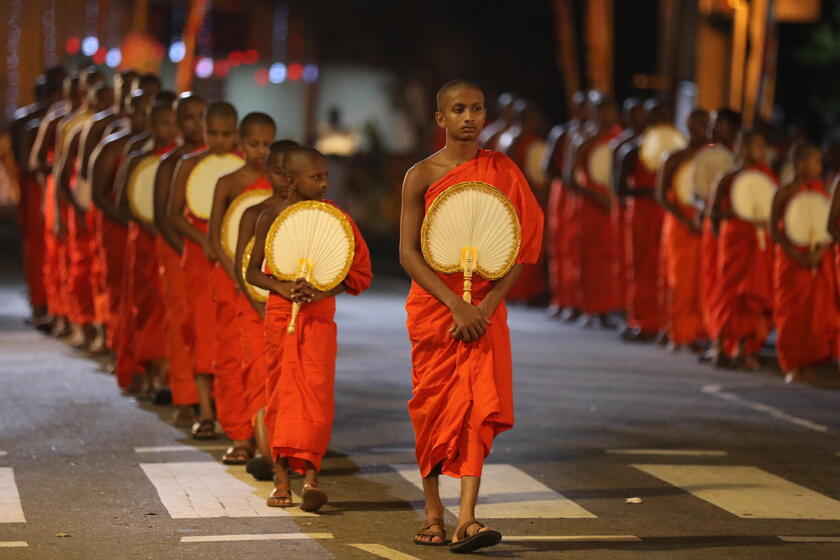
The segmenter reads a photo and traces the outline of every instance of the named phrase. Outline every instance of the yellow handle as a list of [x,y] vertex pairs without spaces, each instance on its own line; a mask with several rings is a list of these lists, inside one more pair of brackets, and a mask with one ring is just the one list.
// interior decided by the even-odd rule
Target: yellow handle
[[293,302],[292,311],[290,320],[289,324],[287,328],[287,333],[292,334],[296,332],[296,320],[300,310],[301,305],[297,302]]
[[756,226],[755,229],[759,248],[762,252],[766,250],[766,242],[764,234],[764,226]]
[[[297,279],[305,279],[308,283],[311,279],[312,269],[312,262],[307,259],[300,259],[299,266],[297,275]],[[296,320],[300,310],[301,304],[297,302],[293,302],[291,317],[287,330],[288,335],[296,332]]]
[[463,286],[463,300],[468,303],[471,303],[472,275],[477,263],[477,247],[462,247],[461,252],[460,259],[464,277]]

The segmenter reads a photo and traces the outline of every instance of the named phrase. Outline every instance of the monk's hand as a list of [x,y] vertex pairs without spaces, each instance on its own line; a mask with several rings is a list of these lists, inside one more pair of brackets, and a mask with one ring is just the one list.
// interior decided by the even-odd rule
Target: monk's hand
[[467,303],[462,300],[451,309],[454,324],[450,329],[450,333],[453,338],[467,342],[476,340],[484,334],[489,322],[484,312],[476,306]]
[[303,304],[310,303],[317,300],[319,291],[316,289],[303,279],[297,279],[293,284],[291,290],[292,300],[298,303]]

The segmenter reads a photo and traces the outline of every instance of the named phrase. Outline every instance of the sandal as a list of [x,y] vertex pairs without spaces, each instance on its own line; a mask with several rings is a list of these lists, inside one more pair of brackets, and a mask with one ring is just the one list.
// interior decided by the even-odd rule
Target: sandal
[[222,463],[226,465],[245,465],[252,456],[252,448],[249,446],[232,446],[226,450],[222,457]]
[[285,508],[294,506],[290,489],[288,486],[275,487],[275,488],[266,500],[266,505],[269,507],[278,507]]
[[318,487],[316,483],[306,483],[303,487],[303,491],[301,495],[301,500],[300,509],[304,511],[311,512],[318,511],[321,507],[327,503],[327,496],[325,492]]
[[[490,529],[482,531],[486,526],[480,523],[473,518],[457,528],[454,537],[456,540],[451,543],[449,547],[451,552],[456,553],[469,553],[479,549],[496,545],[500,543],[502,539],[502,535],[497,531]],[[478,530],[470,536],[467,536],[467,529],[474,525],[478,525]]]
[[[425,522],[415,534],[413,540],[414,544],[422,546],[430,546],[435,547],[446,546],[449,544],[446,540],[446,535],[444,522],[442,518],[430,518]],[[435,542],[431,540],[422,540],[417,537],[439,537],[441,542]],[[431,529],[435,526],[439,526],[442,529]]]
[[200,440],[209,440],[216,439],[217,437],[215,429],[215,420],[203,420],[196,422],[192,425],[191,432],[193,439]]

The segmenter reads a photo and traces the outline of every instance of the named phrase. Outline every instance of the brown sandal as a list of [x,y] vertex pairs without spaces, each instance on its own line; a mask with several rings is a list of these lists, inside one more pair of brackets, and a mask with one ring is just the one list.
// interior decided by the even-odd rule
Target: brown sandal
[[202,420],[197,422],[192,425],[191,432],[193,439],[200,440],[212,440],[217,438],[215,427],[215,420]]
[[[470,553],[482,548],[498,545],[502,539],[502,535],[497,531],[490,529],[482,531],[486,526],[480,523],[476,519],[471,519],[457,528],[454,535],[455,540],[449,546],[451,552],[456,553]],[[470,536],[467,536],[467,529],[476,524],[478,527],[477,531]]]
[[253,449],[249,446],[232,446],[226,450],[222,457],[222,463],[228,465],[245,465],[253,455]]
[[283,508],[292,507],[295,505],[293,501],[291,492],[289,486],[275,488],[266,500],[266,505],[269,507],[279,507]]
[[[430,546],[435,547],[446,546],[449,544],[446,540],[446,535],[444,522],[442,518],[430,518],[425,522],[415,534],[413,540],[414,544],[422,546]],[[417,537],[439,537],[441,542],[435,542],[431,540],[422,540]],[[442,529],[431,529],[435,526],[439,526]]]
[[313,512],[318,511],[321,507],[327,503],[328,499],[326,493],[318,487],[317,483],[306,483],[303,487],[303,491],[301,495],[301,500],[300,509],[309,512]]

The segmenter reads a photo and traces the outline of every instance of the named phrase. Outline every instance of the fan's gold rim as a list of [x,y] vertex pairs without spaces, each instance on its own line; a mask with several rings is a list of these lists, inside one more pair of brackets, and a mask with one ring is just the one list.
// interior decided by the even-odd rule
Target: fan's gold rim
[[487,280],[497,280],[505,275],[512,267],[519,252],[521,244],[521,224],[515,208],[507,196],[494,186],[483,182],[472,181],[458,183],[448,188],[433,201],[425,215],[421,228],[421,246],[423,257],[433,270],[446,274],[452,274],[461,271],[460,263],[453,265],[445,265],[436,261],[432,258],[429,246],[429,240],[431,224],[430,216],[434,215],[436,208],[444,201],[462,190],[478,190],[496,197],[503,205],[512,219],[514,226],[515,244],[506,260],[505,266],[495,273],[477,265],[474,271]]
[[[224,160],[228,160],[244,166],[245,160],[233,153],[228,153],[222,155],[212,154],[201,160],[190,173],[185,188],[186,203],[189,210],[195,217],[207,221],[210,217],[209,212],[205,215],[196,211],[196,201],[194,200],[195,194],[191,196],[191,192],[195,189],[190,187],[196,184],[193,178],[197,176],[197,172],[201,166],[205,165],[212,161]],[[221,174],[216,180],[222,176]],[[215,184],[212,188],[215,189]]]
[[[673,189],[677,200],[682,204],[686,206],[690,206],[693,200],[694,192],[694,165],[696,161],[695,157],[691,157],[681,162],[674,174],[672,179]],[[683,181],[687,181],[690,188],[690,191],[684,200],[680,195],[680,190],[679,186]]]
[[[154,217],[146,218],[140,210],[135,200],[137,193],[137,180],[140,173],[150,166],[159,164],[160,160],[160,156],[152,154],[142,159],[135,167],[130,175],[127,187],[127,196],[130,210],[136,219],[146,224],[154,224]],[[154,183],[152,186],[154,190]]]
[[266,303],[268,298],[267,294],[267,290],[262,290],[247,281],[246,271],[250,262],[251,254],[255,245],[255,237],[252,236],[244,249],[242,263],[242,272],[244,283],[248,292],[252,299],[260,303]]
[[247,204],[248,199],[263,197],[260,201],[247,205],[245,210],[260,203],[270,197],[274,192],[270,189],[254,189],[240,193],[234,198],[224,215],[221,227],[221,243],[222,247],[229,259],[234,259],[235,247],[231,248],[227,242],[231,228],[235,228],[238,232],[239,224],[232,224],[234,212],[240,205]]
[[266,259],[269,270],[274,277],[284,281],[293,281],[297,279],[297,271],[290,273],[284,273],[276,269],[274,262],[273,248],[279,231],[285,221],[298,212],[305,210],[314,209],[328,213],[338,220],[344,232],[349,243],[349,249],[346,261],[340,274],[332,281],[328,283],[322,283],[312,280],[310,285],[323,292],[330,291],[341,283],[349,272],[355,253],[355,242],[353,229],[348,219],[340,209],[328,203],[310,200],[299,202],[289,207],[279,214],[270,227],[267,236],[265,249]]

